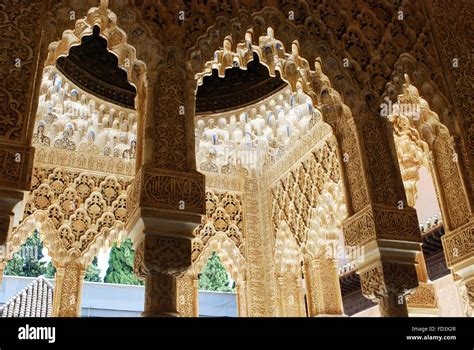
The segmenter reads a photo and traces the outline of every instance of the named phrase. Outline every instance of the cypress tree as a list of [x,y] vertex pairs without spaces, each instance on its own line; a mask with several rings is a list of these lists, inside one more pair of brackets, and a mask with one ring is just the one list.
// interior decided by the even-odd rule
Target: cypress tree
[[4,270],[5,275],[33,277],[37,277],[43,275],[46,271],[46,262],[41,260],[43,257],[42,248],[43,250],[43,243],[39,237],[38,231],[36,229],[33,233],[20,248],[18,252],[14,254],[13,258],[9,260]]
[[111,250],[109,260],[109,265],[104,278],[104,282],[111,283],[135,285],[143,285],[144,283],[135,275],[133,270],[135,254],[132,247],[132,241],[128,239],[121,243],[121,245],[119,249],[115,243]]
[[199,276],[199,289],[206,291],[215,291],[230,292],[234,291],[234,285],[231,286],[230,280],[227,272],[224,265],[221,263],[217,253],[213,251],[203,271]]

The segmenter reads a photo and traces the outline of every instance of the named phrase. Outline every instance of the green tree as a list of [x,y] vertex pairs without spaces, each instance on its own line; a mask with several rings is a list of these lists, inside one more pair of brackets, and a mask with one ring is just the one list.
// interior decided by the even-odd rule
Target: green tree
[[102,280],[100,276],[100,272],[101,272],[98,266],[98,261],[97,257],[95,257],[92,262],[87,268],[85,274],[85,281],[94,282],[102,282]]
[[108,283],[112,283],[134,285],[143,285],[144,283],[135,275],[133,270],[135,253],[132,247],[132,241],[128,239],[121,243],[121,245],[119,249],[116,244],[112,247],[109,258],[109,265],[104,278],[104,282]]
[[5,275],[32,277],[37,277],[43,275],[46,271],[46,262],[42,261],[43,257],[42,248],[43,250],[43,244],[39,237],[38,231],[36,229],[31,237],[29,237],[19,250],[7,264],[4,271]]
[[55,278],[56,269],[52,263],[51,259],[46,266],[46,271],[45,269],[44,277],[49,278]]
[[[98,264],[97,257],[95,257],[92,262],[88,267],[86,271],[84,279],[85,281],[94,282],[102,282],[102,279],[100,277],[100,269],[98,268]],[[47,278],[55,278],[56,269],[52,263],[53,262],[49,261],[45,268],[45,272],[44,272],[43,276]]]
[[216,252],[212,252],[211,256],[208,261],[203,271],[199,276],[199,289],[207,291],[215,291],[230,292],[234,291],[234,285],[231,286],[230,280],[227,272],[224,265],[221,263],[219,258]]

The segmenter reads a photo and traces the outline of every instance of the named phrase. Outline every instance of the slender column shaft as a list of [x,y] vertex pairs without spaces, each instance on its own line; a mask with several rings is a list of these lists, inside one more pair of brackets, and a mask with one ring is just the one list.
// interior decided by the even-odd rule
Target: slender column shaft
[[80,317],[81,308],[82,286],[84,281],[85,271],[79,263],[71,262],[62,267],[57,268],[56,275],[56,279],[53,302],[53,317]]
[[176,277],[167,274],[154,272],[156,273],[150,273],[146,276],[145,301],[144,311],[141,316],[148,317],[175,317],[179,316],[177,308],[177,282]]

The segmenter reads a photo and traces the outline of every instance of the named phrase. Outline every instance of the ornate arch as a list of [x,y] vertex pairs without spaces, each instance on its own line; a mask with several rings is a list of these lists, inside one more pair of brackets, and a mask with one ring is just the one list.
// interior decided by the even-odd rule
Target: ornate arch
[[466,171],[469,186],[470,196],[473,199],[474,187],[474,174],[472,165],[468,150],[468,145],[462,141],[463,137],[461,130],[464,129],[460,125],[462,120],[456,116],[455,109],[451,101],[444,91],[446,91],[445,83],[442,75],[434,75],[433,70],[433,66],[416,59],[411,53],[403,53],[399,58],[395,64],[394,70],[391,79],[387,84],[384,96],[385,102],[390,103],[396,103],[399,95],[403,93],[403,85],[406,81],[405,74],[409,75],[411,84],[417,88],[420,94],[429,105],[431,110],[436,113],[441,123],[447,127],[451,135],[455,137],[454,140],[459,150],[459,158],[462,162]]
[[[203,36],[199,27],[187,28],[193,34],[184,38],[184,47],[188,48],[187,59],[192,74],[202,71],[206,61],[218,48],[217,47],[229,33],[236,41],[245,40],[245,28],[253,28],[256,37],[263,36],[270,25],[274,29],[277,35],[288,48],[296,37],[299,42],[304,56],[311,62],[320,57],[337,90],[344,96],[344,100],[357,115],[358,101],[369,97],[373,107],[378,107],[379,99],[392,72],[394,63],[403,52],[412,52],[424,62],[433,64],[434,59],[432,53],[425,49],[427,39],[426,35],[416,35],[423,32],[424,15],[423,9],[416,4],[405,2],[398,6],[388,2],[382,2],[374,6],[363,2],[351,3],[309,3],[305,1],[290,1],[283,4],[279,4],[278,8],[268,6],[262,9],[253,8],[239,3],[233,4],[233,11],[216,14],[214,7],[196,10],[191,4],[189,11],[206,23],[211,23],[216,17],[214,26],[204,26],[207,30]],[[194,46],[189,45],[190,38],[201,33]],[[410,19],[399,20],[400,11]],[[161,11],[160,17],[166,20]]]
[[245,287],[247,278],[247,270],[245,254],[245,241],[243,233],[243,217],[244,215],[241,196],[237,193],[229,191],[222,191],[207,189],[206,194],[206,214],[201,223],[194,231],[195,237],[192,244],[192,264],[190,272],[193,278],[197,279],[199,273],[202,271],[213,251],[217,253],[225,267],[242,291],[245,291]]
[[[469,199],[469,180],[464,171],[464,161],[469,161],[465,154],[460,154],[459,147],[450,129],[442,123],[437,113],[431,110],[429,103],[421,97],[417,88],[412,84],[408,74],[404,74],[404,83],[402,87],[402,94],[398,95],[396,102],[393,106],[392,114],[388,116],[394,127],[394,136],[402,175],[409,203],[414,204],[417,192],[418,171],[421,166],[425,166],[430,171],[433,178],[446,232],[442,239],[447,264],[460,278],[458,285],[462,294],[464,287],[468,288],[473,278],[470,269],[466,267],[472,264],[472,255],[468,247],[473,237],[473,222],[472,217],[473,209]],[[434,288],[426,280],[426,270],[423,263],[419,269],[421,290],[416,290],[413,298],[427,288]],[[471,297],[468,303],[474,304]]]
[[[250,25],[249,19],[254,20],[257,16],[238,16],[247,24],[242,26],[238,19],[231,20],[219,19],[219,26],[212,27],[195,47],[188,51],[188,73],[190,81],[205,70],[205,57],[217,52],[213,62],[222,64],[213,66],[223,71],[231,65],[245,64],[246,50],[245,40],[252,37],[247,30],[244,39],[242,29],[253,27],[254,32],[260,34],[270,26],[276,29],[287,47],[292,46],[291,57],[279,57],[280,43],[273,40],[275,46],[267,45],[268,60],[260,56],[260,61],[272,71],[280,63],[282,77],[294,88],[302,90],[313,99],[313,105],[318,105],[322,112],[324,121],[332,127],[338,143],[338,159],[341,169],[346,197],[347,210],[350,217],[345,221],[344,228],[346,243],[350,245],[364,245],[373,240],[393,236],[390,228],[385,225],[386,218],[396,217],[408,228],[401,230],[405,233],[396,237],[401,241],[419,242],[415,210],[392,211],[400,200],[407,201],[390,140],[386,136],[385,121],[378,116],[381,95],[393,65],[401,53],[411,50],[421,42],[415,33],[423,29],[417,24],[413,30],[408,24],[397,19],[397,9],[391,5],[385,4],[379,7],[377,12],[371,14],[367,4],[353,4],[316,6],[319,17],[331,27],[330,31],[324,32],[325,39],[333,34],[332,47],[344,47],[343,56],[334,61],[333,80],[341,82],[345,79],[347,71],[339,75],[342,58],[346,58],[354,73],[351,80],[344,81],[338,88],[351,108],[344,104],[341,96],[331,85],[330,79],[323,73],[321,62],[329,55],[321,53],[322,60],[316,60],[313,72],[305,60],[299,60],[299,43],[283,39],[296,28],[276,9],[261,10],[259,19]],[[420,15],[418,7],[405,3],[402,9]],[[244,40],[244,44],[231,51],[233,38]],[[343,12],[352,14],[346,18],[357,17],[357,21],[344,22]],[[386,28],[384,33],[378,37],[377,27],[381,23]],[[395,266],[412,271],[413,266],[400,265]],[[387,64],[382,59],[386,55],[393,60]],[[219,50],[216,46],[224,40],[224,48]],[[420,250],[414,243],[409,249]],[[267,32],[262,38],[271,37],[271,32]],[[315,36],[306,36],[306,40],[314,40]],[[296,33],[292,39],[301,37]],[[343,157],[348,160],[344,165]],[[249,50],[254,50],[251,43]]]
[[209,239],[203,249],[199,254],[186,275],[180,278],[178,284],[178,299],[180,302],[180,312],[183,316],[190,317],[199,315],[198,308],[198,275],[202,272],[213,252],[219,256],[221,262],[225,267],[227,272],[231,274],[232,278],[236,283],[237,308],[239,316],[248,316],[249,310],[247,291],[247,264],[245,258],[233,240],[228,235],[223,232],[218,232]]
[[192,242],[192,264],[185,275],[178,279],[178,290],[179,312],[186,317],[198,317],[198,276],[202,271],[211,255],[215,251],[223,264],[236,282],[236,287],[239,315],[244,316],[248,315],[247,290],[247,276],[248,272],[245,254],[245,244],[243,220],[244,215],[241,194],[230,191],[221,191],[208,188],[206,192],[206,215],[202,218],[202,222],[194,231],[195,237]]
[[300,56],[300,50],[299,43],[296,39],[292,42],[291,53],[287,52],[282,42],[276,39],[273,28],[268,27],[266,35],[263,35],[258,38],[258,45],[254,43],[256,38],[254,38],[253,29],[249,29],[245,35],[245,41],[235,44],[231,35],[225,37],[223,43],[223,49],[216,49],[213,59],[207,62],[203,65],[201,70],[196,71],[196,65],[189,64],[188,67],[193,72],[193,77],[197,80],[198,84],[202,84],[203,78],[205,76],[211,75],[213,69],[217,69],[222,78],[225,74],[225,70],[234,67],[239,67],[246,70],[248,62],[252,61],[254,53],[258,55],[260,62],[268,68],[270,76],[274,77],[278,71],[282,79],[288,83],[293,93],[300,89],[312,98],[316,106],[319,101],[318,91],[313,91],[310,66],[307,60]]
[[[459,172],[457,165],[459,158],[452,135],[449,130],[440,120],[437,114],[432,111],[427,101],[419,95],[418,89],[412,84],[409,76],[405,73],[405,81],[402,94],[398,96],[397,102],[393,107],[393,113],[388,117],[394,126],[395,139],[400,153],[406,153],[421,163],[428,165],[437,184],[437,192],[448,230],[462,226],[469,221],[472,210],[465,194],[461,193],[466,186]],[[405,163],[401,162],[402,172],[405,176],[404,180],[409,188],[408,192],[416,192],[416,188],[411,190],[412,172]],[[407,142],[415,148],[406,148]],[[415,166],[417,172],[419,166]]]
[[223,232],[219,232],[210,239],[203,249],[202,253],[199,256],[194,262],[192,267],[194,275],[197,276],[204,268],[212,254],[215,250],[221,261],[237,284],[242,285],[246,282],[246,265],[245,258],[232,240]]
[[[137,161],[135,166],[138,171],[142,162],[144,142],[143,136],[147,115],[146,99],[148,87],[147,66],[144,62],[138,59],[135,47],[128,43],[128,37],[125,31],[118,26],[117,21],[117,15],[108,8],[108,0],[100,0],[100,7],[94,7],[90,8],[85,17],[78,19],[75,23],[74,29],[67,29],[63,32],[60,40],[50,43],[47,49],[47,53],[44,67],[54,66],[59,57],[67,56],[72,47],[80,45],[83,37],[92,35],[94,26],[100,27],[100,35],[107,41],[107,50],[117,57],[119,68],[123,69],[127,74],[127,79],[136,89],[135,108],[137,112],[138,125],[137,140]],[[137,14],[133,11],[128,14],[128,18],[134,18]],[[148,45],[152,46],[157,41],[151,38]],[[140,29],[139,34],[148,33],[147,29]],[[147,52],[154,58],[158,55]],[[133,37],[137,38],[137,32]],[[56,9],[59,15],[60,10]]]
[[109,51],[117,56],[119,67],[126,71],[128,79],[137,89],[144,89],[146,82],[146,75],[145,77],[146,66],[144,62],[137,59],[136,49],[127,42],[127,34],[117,26],[117,15],[108,8],[108,1],[102,0],[100,7],[94,7],[89,10],[86,17],[75,21],[75,29],[69,29],[64,31],[60,40],[49,44],[45,65],[54,65],[58,58],[62,56],[67,56],[71,47],[80,45],[83,37],[92,35],[94,26],[100,27],[100,34],[107,42],[107,47]]
[[[342,170],[347,204],[349,215],[369,205],[369,193],[382,203],[395,204],[403,195],[396,186],[391,184],[395,171],[395,164],[389,164],[391,168],[379,172],[375,169],[369,168],[373,173],[370,180],[354,174],[362,174],[365,160],[357,147],[356,130],[363,127],[356,124],[349,107],[342,102],[342,97],[331,85],[329,78],[323,73],[320,59],[315,61],[315,69],[311,70],[308,61],[300,56],[299,41],[293,41],[291,53],[287,53],[281,41],[275,39],[273,28],[267,28],[267,34],[258,38],[258,45],[254,44],[253,29],[247,30],[245,42],[237,44],[234,50],[232,37],[227,36],[224,41],[224,48],[216,51],[215,58],[202,67],[203,72],[198,72],[192,76],[199,81],[214,68],[218,69],[222,75],[226,68],[234,67],[234,62],[243,69],[251,59],[253,53],[260,55],[260,62],[268,67],[270,74],[274,74],[279,71],[283,80],[287,81],[292,89],[298,89],[311,97],[314,106],[322,112],[324,122],[332,126],[337,142],[339,164]],[[364,122],[362,133],[367,134],[364,146],[369,149],[377,142],[382,140],[372,138],[374,129],[381,128],[381,120],[369,110],[365,110],[363,114],[370,115]],[[390,163],[390,151],[388,145],[382,148],[384,158]],[[200,67],[199,64],[190,64],[192,70]],[[343,163],[341,158],[343,154],[350,162]]]
[[206,214],[201,223],[194,231],[195,238],[193,244],[192,260],[196,261],[209,241],[218,233],[224,233],[237,247],[243,256],[245,256],[245,241],[243,221],[244,221],[244,215],[241,195],[235,192],[229,191],[221,191],[208,188],[206,191]]
[[[407,149],[406,144],[410,145],[408,156],[414,161],[421,157],[424,162],[428,164],[433,177],[446,231],[442,239],[447,264],[453,271],[461,277],[459,284],[462,292],[464,286],[472,289],[472,272],[468,266],[472,265],[472,251],[473,227],[473,209],[469,199],[469,180],[463,174],[463,165],[456,142],[450,131],[441,121],[437,113],[432,111],[427,101],[421,97],[416,87],[412,85],[409,76],[405,74],[402,94],[398,96],[397,101],[389,118],[394,125],[394,136],[399,149]],[[416,188],[411,188],[413,180],[412,173],[418,171],[419,164],[412,164],[412,170],[401,159],[400,163],[403,175],[409,191],[416,193]],[[470,297],[469,303],[473,306],[473,299]]]

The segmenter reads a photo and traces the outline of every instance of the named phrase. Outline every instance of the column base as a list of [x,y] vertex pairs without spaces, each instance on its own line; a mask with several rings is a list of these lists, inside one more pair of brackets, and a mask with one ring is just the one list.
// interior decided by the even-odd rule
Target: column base
[[348,317],[347,315],[343,314],[319,314],[311,317],[316,317],[342,317]]
[[145,311],[141,313],[141,316],[144,317],[178,317],[180,316],[179,312],[173,311],[155,310],[157,311],[151,310],[147,311]]

